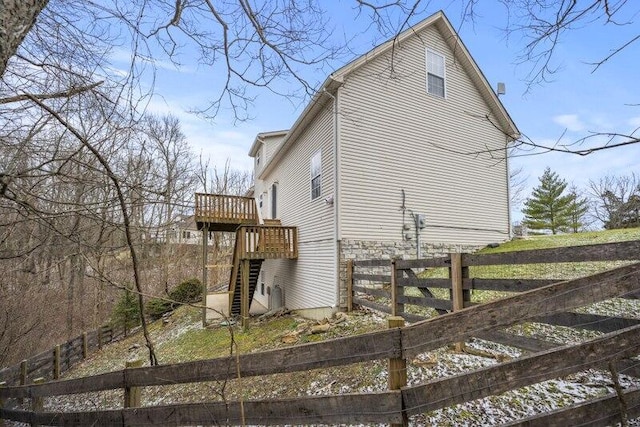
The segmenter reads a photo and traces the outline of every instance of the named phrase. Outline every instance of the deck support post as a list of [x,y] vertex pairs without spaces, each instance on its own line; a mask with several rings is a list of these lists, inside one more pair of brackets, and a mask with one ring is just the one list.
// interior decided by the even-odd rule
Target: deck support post
[[208,271],[207,267],[208,261],[208,239],[209,235],[208,224],[204,224],[202,230],[202,294],[203,292],[202,299],[203,308],[202,315],[202,323],[203,327],[206,327],[207,302],[208,284]]

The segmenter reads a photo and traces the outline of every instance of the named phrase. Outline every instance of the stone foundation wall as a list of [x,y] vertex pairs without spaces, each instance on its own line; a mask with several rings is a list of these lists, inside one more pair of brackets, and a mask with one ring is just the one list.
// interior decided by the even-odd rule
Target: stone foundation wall
[[[346,308],[346,264],[347,260],[358,260],[381,259],[385,260],[400,259],[415,259],[417,252],[416,241],[394,241],[390,242],[376,241],[352,240],[342,240],[340,248],[340,309]],[[430,258],[447,255],[452,252],[463,253],[469,253],[474,252],[483,246],[422,242],[421,247],[421,258]],[[375,274],[389,274],[389,268],[383,267],[373,267],[366,273]]]

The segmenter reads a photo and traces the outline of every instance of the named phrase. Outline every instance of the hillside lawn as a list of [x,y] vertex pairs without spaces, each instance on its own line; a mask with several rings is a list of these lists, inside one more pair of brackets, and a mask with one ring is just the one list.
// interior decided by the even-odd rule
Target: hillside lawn
[[[311,334],[309,328],[317,323],[291,314],[255,321],[246,332],[235,326],[218,326],[205,329],[201,327],[201,308],[184,306],[175,311],[166,322],[158,321],[152,323],[150,329],[160,363],[166,364],[246,353],[358,334],[386,328],[385,315],[370,311],[354,311],[344,321],[333,324],[327,333]],[[382,360],[341,367],[220,382],[213,382],[144,388],[143,405],[151,405],[235,399],[256,399],[311,395],[385,391],[387,362]],[[563,379],[554,380],[411,418],[414,425],[458,425],[462,419],[465,425],[484,425],[505,422],[538,412],[564,406],[613,391],[613,385],[607,372],[589,371]],[[467,343],[470,352],[459,353],[449,346],[419,356],[408,364],[409,384],[416,384],[435,378],[453,375],[504,361],[523,354],[517,349],[475,339]],[[489,253],[634,240],[640,240],[640,228],[550,236],[536,236],[504,243],[497,248],[484,248],[482,252]],[[65,374],[64,378],[74,378],[122,369],[127,360],[148,359],[141,333],[136,333],[97,352]],[[505,267],[482,267],[472,273],[495,277],[574,276],[611,267],[610,263],[581,263],[602,265],[525,266]],[[46,410],[94,410],[120,407],[122,400],[122,390],[75,396],[63,396],[45,401]],[[597,333],[528,323],[511,329],[512,332],[563,343],[578,342],[597,336]],[[610,313],[640,318],[640,308],[635,300],[630,307],[615,299]],[[507,293],[477,292],[473,293],[474,301],[480,302],[501,297]],[[624,387],[638,382],[623,376],[621,380]],[[442,271],[430,270],[422,274],[441,275]],[[606,306],[596,311],[607,313],[611,309]]]

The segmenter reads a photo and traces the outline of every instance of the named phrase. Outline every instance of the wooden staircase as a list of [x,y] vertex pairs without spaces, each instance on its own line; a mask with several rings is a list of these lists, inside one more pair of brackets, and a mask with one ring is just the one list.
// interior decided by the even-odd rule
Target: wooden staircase
[[[265,259],[296,259],[298,255],[297,232],[297,227],[290,227],[282,226],[279,219],[264,220],[263,226],[258,224],[257,207],[253,198],[233,196],[197,193],[195,217],[199,229],[206,233],[210,231],[235,231],[236,235],[232,266],[229,283],[229,313],[236,316],[241,315],[244,324],[249,315],[248,311],[256,289],[259,275],[262,264]],[[203,239],[204,245],[207,239]]]
[[[230,312],[231,316],[237,316],[241,315],[242,301],[241,295],[242,277],[242,271],[239,271],[235,279],[235,283],[230,283],[229,289],[232,293]],[[260,271],[263,261],[262,259],[249,260],[249,296],[248,300],[250,305],[253,298],[257,285]]]

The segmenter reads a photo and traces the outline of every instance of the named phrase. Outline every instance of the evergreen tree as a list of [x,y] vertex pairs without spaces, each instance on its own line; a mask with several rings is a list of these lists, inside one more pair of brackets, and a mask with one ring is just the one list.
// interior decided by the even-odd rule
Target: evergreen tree
[[539,179],[540,183],[537,187],[533,189],[531,196],[525,201],[525,205],[523,209],[525,216],[524,223],[529,229],[536,230],[550,230],[552,234],[556,234],[560,231],[565,231],[570,228],[571,222],[570,207],[575,198],[570,194],[564,194],[567,185],[566,181],[562,179],[554,172],[547,167],[542,175]]
[[572,201],[568,206],[567,211],[569,218],[568,230],[571,232],[576,233],[583,229],[585,225],[585,217],[590,208],[588,199],[580,195],[576,187],[572,186],[570,190],[570,196],[572,197]]

